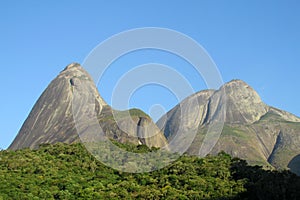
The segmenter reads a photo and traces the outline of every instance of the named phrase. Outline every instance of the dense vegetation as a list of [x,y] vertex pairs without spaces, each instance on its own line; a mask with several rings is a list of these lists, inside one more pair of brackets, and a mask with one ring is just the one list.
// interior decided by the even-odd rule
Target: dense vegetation
[[[209,156],[205,158],[200,158],[184,155],[170,165],[162,169],[148,173],[137,174],[123,173],[105,166],[88,153],[82,144],[67,145],[62,143],[53,145],[43,145],[37,150],[26,149],[15,151],[0,151],[0,199],[115,199],[281,199],[300,199],[300,178],[287,171],[266,171],[259,167],[249,167],[245,161],[231,157],[225,153],[221,153],[217,156]],[[143,146],[121,145],[123,148],[127,148],[134,152],[156,151]]]

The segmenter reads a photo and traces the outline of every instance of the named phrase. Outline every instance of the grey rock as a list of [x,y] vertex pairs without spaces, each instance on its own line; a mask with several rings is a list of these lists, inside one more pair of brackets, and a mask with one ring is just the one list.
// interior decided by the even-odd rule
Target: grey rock
[[[198,118],[200,122],[197,125],[198,132],[186,153],[194,155],[203,156],[202,150],[207,142],[217,137],[216,143],[211,143],[214,148],[206,148],[206,152],[210,154],[216,154],[221,151],[225,151],[233,156],[245,159],[251,164],[256,164],[268,167],[280,169],[290,168],[294,172],[299,174],[300,162],[298,158],[300,154],[300,118],[290,113],[269,106],[263,103],[256,91],[243,81],[239,80],[234,80],[223,85],[219,90],[213,91],[212,90],[199,92],[187,98],[172,109],[157,122],[158,126],[162,128],[170,144],[178,132],[179,125],[189,127],[192,121]],[[218,123],[223,122],[224,126],[219,135],[212,133],[212,126],[220,125]],[[202,109],[195,108],[195,105],[189,104],[189,100],[195,98],[199,98],[198,106]],[[181,132],[185,129],[181,129],[180,134],[188,135],[188,132]],[[183,107],[191,112],[182,112]]]
[[[69,143],[79,142],[88,140],[100,140],[98,127],[101,127],[104,135],[111,139],[126,143],[145,144],[149,146],[160,147],[165,146],[167,142],[162,132],[160,131],[149,117],[145,118],[145,114],[136,110],[134,116],[126,115],[120,120],[120,124],[124,124],[127,127],[125,131],[120,128],[113,115],[113,110],[103,99],[100,95],[90,75],[77,63],[72,63],[65,68],[49,85],[35,104],[28,117],[25,121],[18,134],[8,149],[37,148],[40,144],[47,143],[54,143],[58,142]],[[144,128],[147,129],[143,132],[139,131]],[[118,113],[125,113],[120,111],[114,111]],[[97,120],[91,121],[90,117]]]

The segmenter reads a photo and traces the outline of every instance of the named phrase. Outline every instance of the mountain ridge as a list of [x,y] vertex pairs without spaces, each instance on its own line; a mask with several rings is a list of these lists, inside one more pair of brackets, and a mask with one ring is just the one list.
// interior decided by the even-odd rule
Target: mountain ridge
[[[224,151],[229,154],[246,160],[251,164],[256,164],[274,167],[278,169],[289,168],[294,172],[299,174],[300,162],[298,158],[300,154],[300,118],[288,112],[266,105],[255,90],[242,80],[236,79],[226,83],[217,90],[210,89],[197,92],[186,98],[163,116],[155,125],[150,116],[138,109],[132,109],[128,111],[117,111],[110,107],[100,95],[91,77],[78,63],[72,63],[66,67],[60,73],[48,86],[35,104],[9,149],[38,148],[40,144],[61,142],[68,143],[82,142],[78,135],[83,135],[90,125],[83,123],[76,126],[74,117],[82,117],[80,113],[91,112],[89,105],[93,107],[92,112],[96,113],[96,118],[106,137],[122,143],[144,144],[150,147],[166,147],[179,131],[184,137],[185,131],[197,129],[197,134],[187,150],[187,154],[198,155],[205,142],[212,146],[207,153],[214,154]],[[220,134],[212,137],[220,137],[214,142],[207,140],[206,133],[214,126],[225,124]],[[79,100],[78,105],[73,101],[76,96]],[[94,137],[92,132],[85,135]],[[178,141],[185,144],[183,140]],[[92,95],[92,100],[88,97]],[[83,131],[78,134],[78,130]]]
[[[166,140],[164,136],[156,126],[152,119],[146,116],[141,112],[131,112],[119,119],[118,123],[124,126],[120,128],[115,120],[102,120],[105,119],[111,119],[120,115],[121,111],[114,110],[108,105],[100,95],[90,75],[77,63],[72,63],[64,68],[59,74],[48,86],[37,101],[21,128],[17,136],[9,147],[9,149],[18,149],[27,147],[32,148],[37,148],[40,144],[61,142],[68,143],[80,142],[84,138],[79,138],[79,135],[86,135],[90,134],[97,135],[92,133],[85,133],[90,124],[78,123],[81,117],[86,117],[84,113],[91,112],[91,108],[103,129],[104,133],[107,137],[124,143],[129,142],[136,144],[145,144],[151,147],[162,147],[166,145]],[[129,114],[133,114],[132,118]]]
[[[209,153],[214,155],[221,151],[224,151],[229,154],[246,160],[250,163],[268,166],[272,166],[278,169],[284,168],[288,168],[289,162],[300,154],[300,118],[288,112],[266,105],[261,99],[256,91],[250,86],[242,80],[237,79],[226,83],[217,90],[207,90],[198,92],[186,98],[158,120],[157,124],[163,131],[169,142],[175,137],[180,126],[190,126],[185,122],[192,118],[188,115],[194,116],[198,116],[200,122],[198,125],[198,131],[192,144],[186,152],[193,155],[199,155],[200,148],[204,142],[210,142],[213,147]],[[224,122],[224,126],[219,136],[218,140],[214,145],[213,141],[205,140],[207,134],[210,127],[218,123],[218,121]],[[181,113],[181,108],[185,109],[190,106],[196,108],[189,113],[184,116]],[[198,98],[198,105],[188,105],[189,99]],[[300,168],[300,162],[296,162],[291,170],[298,173],[298,168]],[[180,132],[180,134],[189,134]]]

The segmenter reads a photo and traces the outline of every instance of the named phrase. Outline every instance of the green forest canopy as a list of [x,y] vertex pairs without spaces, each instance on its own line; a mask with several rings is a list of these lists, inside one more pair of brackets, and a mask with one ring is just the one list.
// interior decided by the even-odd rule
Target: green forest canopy
[[[81,143],[69,145],[59,143],[54,145],[43,145],[37,150],[24,149],[15,151],[0,151],[0,199],[106,199],[281,199],[300,199],[300,178],[288,171],[267,171],[257,166],[250,166],[243,160],[232,158],[224,153],[214,156],[209,156],[202,158],[184,155],[174,162],[166,167],[149,173],[140,173],[134,174],[117,171],[104,165],[89,154]],[[131,151],[140,153],[153,151],[157,149],[150,149],[144,145],[140,146],[117,144],[121,147]]]

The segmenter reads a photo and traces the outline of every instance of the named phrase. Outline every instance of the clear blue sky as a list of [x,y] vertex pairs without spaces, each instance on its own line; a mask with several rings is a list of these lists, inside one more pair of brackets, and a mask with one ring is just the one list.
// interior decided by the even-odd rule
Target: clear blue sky
[[[299,74],[300,42],[300,4],[298,0],[280,1],[261,1],[257,0],[241,1],[200,1],[160,1],[156,0],[146,1],[73,1],[69,0],[55,1],[0,1],[0,42],[1,72],[0,86],[2,94],[0,100],[1,109],[0,122],[0,148],[7,148],[16,135],[35,102],[53,78],[68,64],[72,62],[82,63],[84,59],[91,50],[102,41],[115,34],[132,28],[149,27],[160,27],[173,29],[192,37],[206,49],[217,65],[225,82],[236,78],[244,80],[256,90],[267,104],[286,110],[300,116]],[[115,63],[118,67],[142,64],[146,62],[161,62],[170,65],[184,66],[183,61],[176,58],[166,59],[169,55],[164,55],[150,51],[141,53],[137,53]],[[177,102],[172,98],[146,97],[141,89],[135,93],[130,106],[140,107],[147,112],[151,103],[161,103],[170,109]],[[98,86],[102,96],[109,102],[112,87],[104,82]],[[201,79],[198,83],[193,81],[193,87],[197,90],[206,89]],[[164,95],[160,88],[153,85],[152,89]]]

